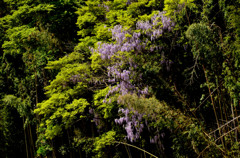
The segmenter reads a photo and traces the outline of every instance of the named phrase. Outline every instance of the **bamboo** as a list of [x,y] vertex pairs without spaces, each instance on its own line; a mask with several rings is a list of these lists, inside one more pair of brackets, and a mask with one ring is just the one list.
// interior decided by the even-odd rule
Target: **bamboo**
[[116,142],[114,143],[117,143],[129,146],[139,150],[143,152],[148,154],[153,157],[158,158],[158,157],[150,153],[145,150],[133,145],[123,142],[114,141]]
[[189,15],[188,17],[187,8],[185,4],[185,6],[186,14],[189,26],[191,25],[190,22]]
[[35,152],[35,149],[32,135],[31,126],[29,125],[28,129],[29,127],[30,136],[30,143],[31,141],[33,156]]
[[24,132],[25,142],[26,150],[27,158],[29,158],[28,151],[28,147],[27,143],[26,132],[24,126],[24,116],[23,119],[23,126]]
[[[69,146],[71,147],[70,137],[69,130],[68,128],[67,130],[67,134]],[[74,157],[73,156],[71,150],[70,153],[70,158]]]
[[239,129],[238,125],[237,127],[234,128],[226,133],[225,133],[219,137],[220,138],[215,139],[215,142],[222,138],[223,137],[234,131]]
[[[233,104],[231,102],[231,106],[232,118],[234,119],[233,124],[234,128],[236,128],[236,125],[235,120],[237,120],[233,118],[235,118],[235,116],[233,108]],[[237,131],[235,131],[235,139],[237,143]]]
[[129,158],[132,158],[127,147],[126,146],[125,144],[124,146],[127,152]]
[[53,149],[52,152],[52,158],[56,158],[55,149],[54,150],[53,140],[51,140],[51,145]]
[[29,147],[31,158],[35,157],[34,156],[32,149],[31,143],[31,139],[30,130],[28,126],[27,127],[28,135]]
[[230,123],[234,121],[240,117],[240,116],[238,116],[233,119],[229,121],[215,130],[209,133],[210,135],[220,129],[226,126]]
[[[207,84],[210,96],[213,107],[214,113],[216,120],[218,128],[220,127],[220,126],[217,114],[214,102],[212,95],[211,89],[210,88],[208,79],[206,71],[204,65],[202,65],[205,76],[205,77]],[[224,145],[223,139],[222,138],[221,140],[223,147]],[[219,133],[221,137],[221,132],[219,129]]]

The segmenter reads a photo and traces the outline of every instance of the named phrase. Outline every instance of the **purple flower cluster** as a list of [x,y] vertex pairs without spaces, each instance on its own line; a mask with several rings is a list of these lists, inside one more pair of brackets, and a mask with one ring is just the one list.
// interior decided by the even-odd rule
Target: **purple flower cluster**
[[128,5],[132,4],[131,3],[131,1],[129,0],[125,3]]
[[[131,30],[124,30],[121,25],[116,25],[112,30],[112,38],[115,42],[114,44],[112,43],[103,43],[99,42],[97,52],[102,56],[100,57],[104,60],[109,59],[118,52],[120,51],[124,52],[128,52],[133,50],[137,51],[141,51],[143,48],[142,42],[140,39],[141,33],[138,33],[134,32],[131,36],[130,31]],[[125,36],[130,35],[127,37]],[[93,49],[92,51],[94,51]]]
[[164,65],[165,66],[167,71],[170,71],[171,67],[174,62],[170,60],[165,60],[165,59],[161,61],[161,65]]
[[94,109],[90,108],[89,110],[89,114],[94,114]]
[[[97,52],[102,56],[100,57],[104,60],[109,59],[118,52],[120,51],[124,52],[124,51],[128,52],[134,50],[142,51],[142,46],[140,38],[141,34],[139,33],[133,33],[132,37],[131,35],[129,30],[124,30],[121,25],[116,25],[112,30],[112,38],[115,42],[116,40],[115,44],[111,43],[103,43],[99,42]],[[131,37],[126,37],[127,34],[131,36]],[[94,51],[93,49],[92,51]]]
[[[132,142],[136,142],[136,140],[140,138],[140,135],[143,130],[144,126],[145,125],[141,123],[143,115],[144,114],[141,114],[136,111],[130,111],[129,109],[119,109],[119,113],[120,112],[125,115],[124,116],[119,118],[120,119],[115,119],[115,123],[123,126],[125,129],[127,133],[127,134],[126,138]],[[131,115],[130,113],[131,112]]]
[[150,133],[155,133],[157,134],[152,137],[150,137],[150,143],[153,144],[157,144],[161,151],[164,152],[164,148],[165,149],[162,143],[162,139],[164,139],[165,135],[165,133],[154,130],[151,126],[148,126],[147,119],[144,121],[143,116],[145,114],[142,114],[138,112],[135,110],[130,110],[127,108],[123,109],[122,107],[118,112],[123,115],[123,116],[118,119],[115,119],[115,123],[123,126],[127,134],[126,139],[127,139],[131,142],[135,142],[139,139],[144,128],[144,124],[143,122],[145,122],[145,125],[148,129]]
[[103,3],[102,4],[98,4],[98,7],[104,7],[105,8],[108,13],[110,9],[109,10],[109,6]]
[[[172,31],[172,30],[175,25],[175,23],[171,21],[171,19],[163,14],[165,14],[165,12],[159,12],[159,13],[154,15],[151,19],[150,21],[141,21],[137,22],[136,27],[139,31],[140,30],[144,31],[145,34],[150,37],[151,41],[156,39],[160,37],[164,32],[164,31],[168,31],[168,32]],[[161,23],[162,25],[159,24]]]
[[157,143],[159,139],[159,135],[156,135],[152,138],[150,138],[150,143],[155,144]]
[[[130,30],[126,30],[120,25],[116,25],[112,30],[112,38],[115,42],[116,40],[116,46],[114,46],[119,48],[120,49],[116,51],[125,51],[130,52],[128,51],[134,50],[141,51],[143,46],[142,46],[141,42],[142,42],[140,39],[141,33],[138,33],[134,32],[131,36],[131,34]],[[128,36],[126,38],[126,35],[130,35]]]
[[159,133],[152,138],[150,138],[150,143],[154,143],[152,144],[157,143],[158,143],[162,137],[162,140],[165,136],[165,134],[163,131],[160,135]]
[[109,6],[105,4],[103,4],[103,6],[106,10],[108,13],[110,11]]
[[121,25],[118,25],[114,26],[115,27],[111,30],[112,32],[112,38],[114,41],[115,39],[117,43],[122,44],[125,39],[126,39],[125,35],[129,33],[129,30],[124,30]]
[[[119,90],[120,90],[120,93],[123,94],[123,95],[128,93],[132,88],[132,91],[135,87],[131,84],[130,80],[131,78],[130,74],[131,76],[131,71],[127,70],[122,70],[122,72],[119,71],[116,66],[109,66],[108,68],[108,72],[109,82],[115,83],[116,81],[120,81],[118,85],[114,88],[109,91],[109,94],[111,94]],[[112,80],[111,78],[112,76]]]
[[[112,43],[98,43],[98,47],[97,52],[102,56],[100,57],[104,60],[110,60],[114,58],[116,62],[112,65],[107,67],[108,71],[108,82],[113,84],[115,83],[117,84],[114,88],[110,90],[106,97],[107,99],[107,97],[115,92],[119,91],[120,94],[124,95],[128,93],[133,93],[137,89],[135,85],[132,84],[130,80],[134,78],[131,78],[136,74],[134,70],[137,66],[138,65],[133,62],[133,60],[129,58],[127,62],[128,63],[123,63],[123,61],[113,57],[119,52],[125,52],[136,51],[140,52],[143,49],[144,45],[143,45],[141,40],[140,39],[141,33],[137,33],[135,32],[131,35],[129,30],[127,30],[123,29],[121,25],[117,25],[111,30],[112,32],[112,38],[115,42],[114,44]],[[137,92],[141,94],[147,94],[147,92],[148,89],[138,90]],[[126,64],[130,67],[127,69],[122,69],[123,64]],[[121,58],[126,58],[123,54]],[[106,99],[103,101],[106,102]],[[93,50],[91,51],[95,51],[97,50]]]
[[70,77],[69,80],[71,82],[75,84],[78,82],[81,82],[80,75],[74,75]]
[[100,129],[102,127],[100,125],[101,123],[98,113],[97,114],[93,108],[90,108],[89,110],[89,114],[90,114],[94,116],[92,121],[94,122],[96,126]]
[[[120,94],[124,95],[128,93],[136,93],[140,95],[143,94],[148,94],[148,88],[142,89],[138,87],[142,87],[137,82],[141,80],[141,76],[136,73],[135,71],[138,65],[134,62],[132,58],[121,52],[132,52],[136,55],[146,49],[148,42],[148,37],[153,41],[160,37],[164,32],[173,30],[174,24],[171,19],[165,16],[165,12],[160,12],[153,16],[150,21],[144,21],[146,22],[140,21],[136,23],[136,28],[141,31],[134,32],[129,29],[124,29],[121,25],[117,25],[111,30],[112,34],[112,39],[115,43],[98,43],[98,47],[97,50],[91,50],[99,53],[101,58],[105,61],[109,61],[110,65],[107,69],[108,71],[108,82],[112,84],[117,84],[114,88],[110,90],[106,97],[106,98],[112,94],[118,91]],[[158,45],[151,45],[149,50],[150,52],[157,51],[162,49],[162,47]],[[148,36],[145,39],[140,36]],[[124,69],[123,67],[128,67],[128,69]],[[137,77],[138,81],[135,81]],[[131,81],[134,80],[134,83]]]
[[165,133],[161,133],[160,135],[159,133],[152,138],[150,138],[150,143],[153,144],[158,144],[159,147],[161,151],[165,151],[163,150],[165,149],[161,141],[161,138],[162,140],[165,136]]
[[100,119],[97,113],[94,113],[94,116],[93,121],[97,127],[102,128],[98,125],[100,125]]
[[98,44],[98,52],[100,53],[101,57],[103,60],[110,59],[111,59],[111,58],[115,53],[119,51],[119,47],[118,46],[111,43],[110,44],[108,43],[103,43],[103,45],[100,41]]

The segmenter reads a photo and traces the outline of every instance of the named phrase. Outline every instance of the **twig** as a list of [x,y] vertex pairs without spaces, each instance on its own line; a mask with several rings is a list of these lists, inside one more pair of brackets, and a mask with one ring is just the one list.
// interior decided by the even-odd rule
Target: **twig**
[[240,115],[231,120],[226,123],[213,131],[209,133],[210,135],[218,130],[219,130],[233,121],[239,118],[240,116]]
[[212,91],[211,94],[208,95],[204,100],[194,111],[195,113],[197,109],[200,108],[200,107],[212,94],[218,89],[220,85],[222,85],[223,82],[221,82],[221,84]]
[[228,134],[235,130],[239,128],[238,126],[234,128],[221,136],[219,138],[215,139],[215,142]]
[[205,149],[201,151],[201,152],[198,156],[197,158],[199,158],[205,151],[207,149],[210,147],[210,143]]
[[158,157],[150,153],[145,150],[133,145],[123,142],[114,141],[116,142],[114,143],[117,143],[125,145],[130,146],[144,152],[145,153],[146,153],[153,157],[158,158]]

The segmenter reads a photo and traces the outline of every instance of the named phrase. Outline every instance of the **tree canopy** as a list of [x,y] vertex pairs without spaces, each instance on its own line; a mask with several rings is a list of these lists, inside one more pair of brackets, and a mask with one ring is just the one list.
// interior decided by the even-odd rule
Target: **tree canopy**
[[222,0],[57,0],[46,1],[38,0],[0,0],[0,91],[0,157],[6,158],[11,157],[88,157],[186,157],[239,157],[239,141],[240,71],[240,27],[239,22],[240,0]]

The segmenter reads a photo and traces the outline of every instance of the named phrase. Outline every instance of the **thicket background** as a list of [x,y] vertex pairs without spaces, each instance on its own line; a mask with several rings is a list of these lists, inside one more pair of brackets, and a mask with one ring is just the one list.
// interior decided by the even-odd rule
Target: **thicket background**
[[6,158],[21,157],[71,157],[127,157],[131,158],[138,157],[240,157],[239,145],[240,67],[240,0],[16,0],[0,0],[0,58],[1,62],[0,71],[0,157]]

